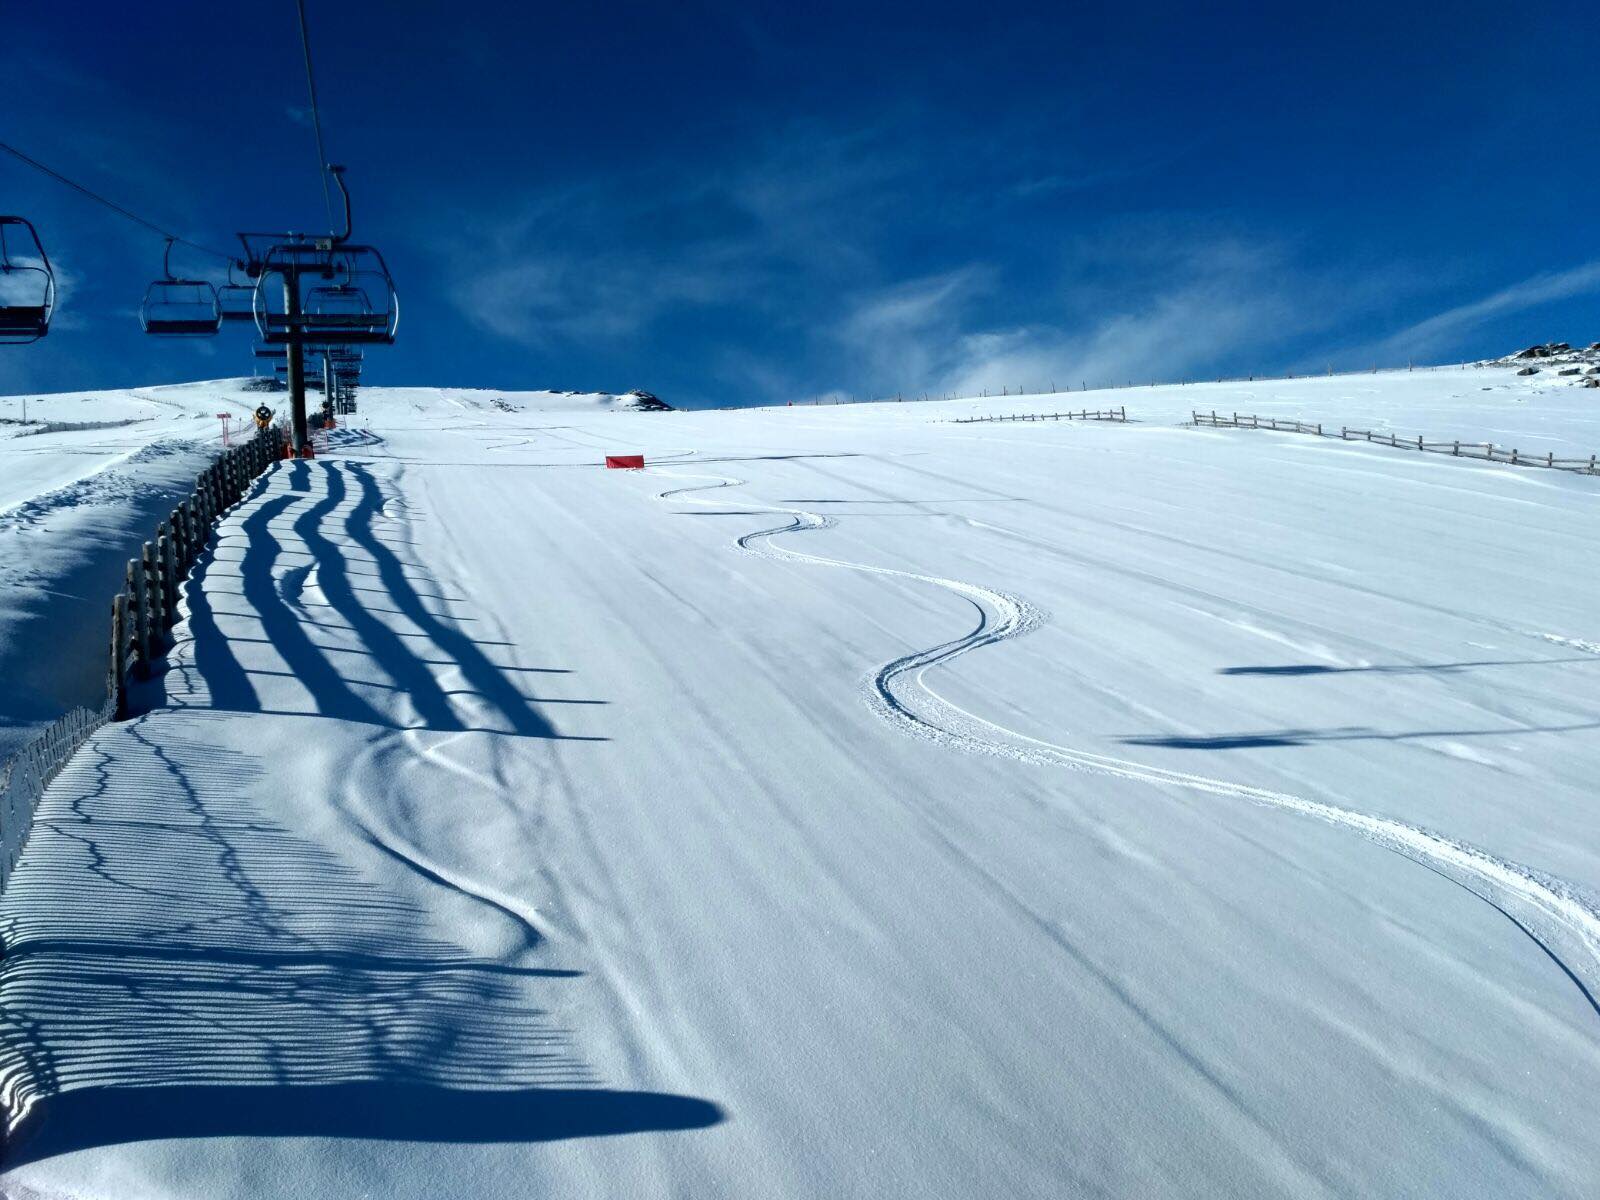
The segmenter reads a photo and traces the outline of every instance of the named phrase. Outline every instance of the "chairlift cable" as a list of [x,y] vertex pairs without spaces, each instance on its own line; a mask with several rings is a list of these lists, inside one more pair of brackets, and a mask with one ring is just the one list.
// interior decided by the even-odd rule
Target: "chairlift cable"
[[334,232],[334,222],[327,168],[328,161],[325,151],[313,70],[305,5],[305,0],[297,0],[299,23],[303,49],[311,112],[318,159],[318,171],[323,190],[330,235]]
[[0,148],[19,160],[129,220],[171,241],[229,262],[237,261],[238,255],[225,253],[187,239],[173,233],[110,200],[6,143],[0,141]]

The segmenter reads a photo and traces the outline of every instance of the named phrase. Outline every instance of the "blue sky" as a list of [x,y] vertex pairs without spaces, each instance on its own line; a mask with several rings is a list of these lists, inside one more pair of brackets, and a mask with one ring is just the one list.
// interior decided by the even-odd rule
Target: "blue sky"
[[[1597,20],[1591,7],[1459,3],[1320,6],[815,4],[542,5],[477,1],[373,4],[308,0],[330,157],[348,164],[360,237],[382,245],[401,284],[403,318],[396,347],[368,355],[369,383],[653,390],[673,403],[769,403],[822,395],[920,394],[1460,359],[1504,352],[1537,339],[1600,339],[1600,254],[1593,216],[1600,164],[1591,152]],[[234,229],[324,226],[292,3],[86,3],[9,11],[0,62],[10,86],[6,139],[164,225],[225,248]],[[0,351],[0,391],[95,388],[250,373],[249,338],[238,330],[199,344],[144,337],[134,315],[146,281],[159,272],[161,241],[5,158],[0,206],[36,221],[64,278],[58,326],[43,343]],[[211,268],[179,253],[183,271]]]

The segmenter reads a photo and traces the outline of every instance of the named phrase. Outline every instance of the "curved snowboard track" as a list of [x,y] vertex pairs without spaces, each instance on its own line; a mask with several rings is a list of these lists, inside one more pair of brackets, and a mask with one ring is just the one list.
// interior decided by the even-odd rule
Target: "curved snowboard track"
[[[978,625],[963,637],[902,656],[880,667],[867,682],[867,702],[874,711],[909,734],[967,752],[1007,758],[1031,764],[1054,766],[1245,800],[1306,815],[1348,829],[1436,871],[1504,912],[1502,901],[1519,905],[1532,921],[1512,920],[1552,957],[1600,1014],[1596,993],[1550,946],[1552,933],[1575,941],[1588,961],[1582,977],[1600,979],[1600,901],[1569,882],[1497,856],[1479,848],[1411,824],[1281,792],[1079,750],[1031,737],[966,711],[939,695],[925,679],[927,671],[970,651],[1023,635],[1042,624],[1046,615],[1021,598],[972,583],[898,569],[811,554],[775,544],[780,535],[828,529],[837,523],[831,518],[799,508],[740,501],[745,505],[789,516],[784,524],[738,537],[737,548],[754,555],[911,580],[947,590],[968,600],[979,611]],[[693,495],[742,485],[748,481],[726,476],[655,470],[662,477],[710,481],[661,491],[656,499],[715,505],[716,498]]]

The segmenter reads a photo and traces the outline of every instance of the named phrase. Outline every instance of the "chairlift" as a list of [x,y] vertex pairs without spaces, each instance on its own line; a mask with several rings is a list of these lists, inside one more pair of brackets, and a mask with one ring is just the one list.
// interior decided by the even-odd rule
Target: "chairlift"
[[244,269],[248,278],[248,267],[239,262],[230,262],[228,282],[217,288],[217,296],[223,322],[242,322],[254,320],[254,299],[255,285],[249,282],[241,283],[235,281],[235,269]]
[[[270,247],[261,258],[260,273],[254,293],[254,314],[262,340],[274,346],[296,341],[307,347],[343,346],[393,343],[400,311],[393,279],[380,252],[373,246],[291,240]],[[292,316],[286,311],[281,287],[268,285],[268,278],[275,275],[284,280],[313,280],[301,297],[301,313]]]
[[[0,216],[0,344],[26,344],[44,337],[48,332],[55,302],[56,288],[54,272],[32,223],[20,216]],[[11,244],[20,240],[24,248],[31,241],[31,251],[24,249],[14,255]]]
[[147,290],[140,312],[142,326],[146,333],[159,336],[211,336],[217,334],[223,317],[216,289],[209,281],[182,279],[173,276],[170,267],[172,241],[169,237],[164,257],[165,278],[152,282]]

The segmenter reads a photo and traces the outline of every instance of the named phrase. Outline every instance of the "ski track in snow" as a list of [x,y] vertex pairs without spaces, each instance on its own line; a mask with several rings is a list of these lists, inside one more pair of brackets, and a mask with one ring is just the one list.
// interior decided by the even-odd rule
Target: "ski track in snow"
[[1600,642],[1574,638],[1566,637],[1550,633],[1538,633],[1532,635],[1550,643],[1594,655],[1600,655]]
[[[1600,979],[1600,901],[1569,882],[1419,826],[1286,793],[1070,748],[1023,734],[961,708],[940,695],[926,679],[927,671],[973,650],[1020,636],[1043,624],[1044,613],[1021,598],[964,581],[807,553],[775,544],[780,535],[828,529],[836,520],[799,508],[741,501],[743,505],[789,516],[788,523],[739,536],[737,548],[753,555],[911,580],[944,589],[969,600],[980,613],[978,625],[966,636],[893,659],[868,679],[867,703],[878,715],[913,736],[959,750],[1037,765],[1048,765],[1244,800],[1298,813],[1357,832],[1372,841],[1440,873],[1505,913],[1490,891],[1523,904],[1537,919],[1534,927],[1512,918],[1562,968],[1600,1013],[1593,989],[1584,983],[1535,930],[1554,927],[1575,937],[1589,959],[1587,979]],[[717,504],[717,499],[691,494],[741,486],[748,481],[726,476],[655,470],[662,477],[711,481],[662,491],[655,498],[694,504]],[[1600,653],[1600,646],[1545,634],[1546,640]]]
[[520,899],[454,869],[426,853],[379,814],[368,798],[374,794],[389,802],[402,790],[407,773],[418,768],[442,770],[469,786],[493,794],[505,794],[505,781],[483,775],[450,758],[446,750],[463,734],[432,735],[417,727],[387,732],[363,749],[349,765],[340,792],[344,813],[372,847],[425,880],[495,912],[514,929],[520,952],[532,949],[544,940],[539,913]]

